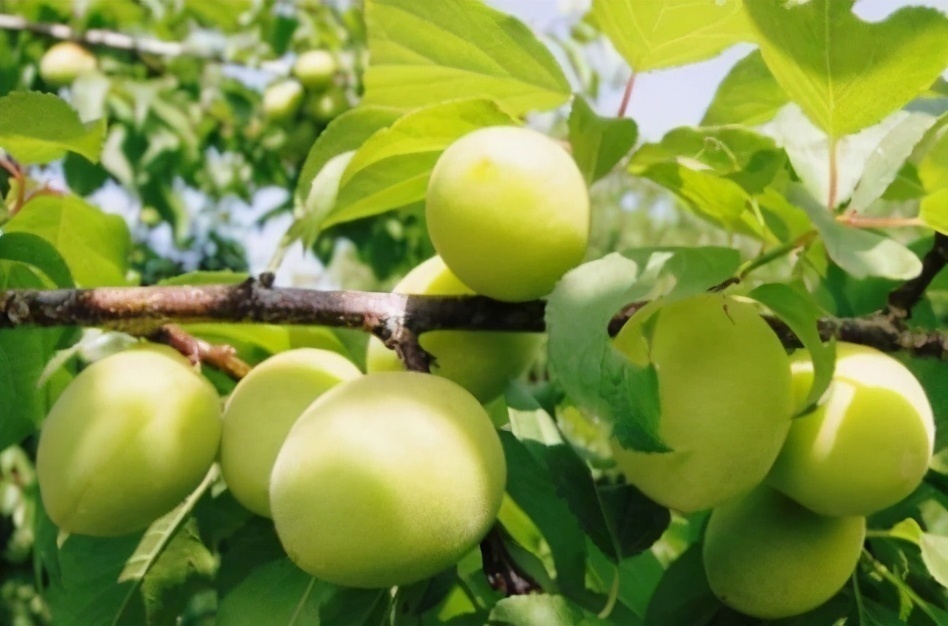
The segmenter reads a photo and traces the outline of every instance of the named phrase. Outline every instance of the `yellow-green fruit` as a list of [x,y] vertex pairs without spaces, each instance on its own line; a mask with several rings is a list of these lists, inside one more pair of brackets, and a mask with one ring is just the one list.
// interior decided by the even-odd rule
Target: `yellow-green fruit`
[[[909,495],[921,482],[932,457],[934,442],[934,416],[922,386],[908,369],[894,358],[869,347],[840,343],[837,347],[837,359],[833,381],[822,403],[811,413],[794,420],[785,444],[771,472],[770,484],[808,508],[826,515],[867,515],[892,505]],[[813,369],[807,353],[802,351],[794,356],[792,367],[797,402],[800,406],[813,380]]]
[[299,55],[295,62],[292,70],[293,74],[307,89],[320,90],[330,85],[338,67],[335,57],[329,52],[325,50],[310,50]]
[[[431,331],[420,336],[420,345],[436,358],[431,369],[433,373],[452,380],[464,387],[482,402],[488,402],[502,393],[510,380],[518,376],[529,366],[542,340],[542,336],[534,333],[525,333],[465,331]],[[434,257],[412,269],[394,289],[396,293],[427,295],[473,295],[474,293],[454,276],[439,257]],[[406,368],[394,351],[387,349],[381,341],[373,337],[369,343],[366,362],[367,372],[402,371]]]
[[266,118],[274,122],[285,122],[293,118],[299,110],[303,102],[304,92],[302,85],[295,80],[285,80],[269,86],[263,94],[262,107],[263,113]]
[[706,573],[711,589],[722,602],[743,613],[763,619],[778,619],[795,615],[814,609],[834,596],[844,585],[856,567],[865,537],[865,518],[860,516],[844,517],[828,517],[813,513],[770,488],[762,487],[743,498],[729,502],[714,510],[708,523],[703,550]]
[[426,201],[427,226],[434,246],[447,265],[461,281],[478,293],[503,301],[526,301],[547,295],[562,275],[582,261],[588,242],[590,213],[588,192],[584,178],[570,155],[551,139],[533,130],[514,127],[491,127],[469,133],[449,146],[436,163],[429,182]]
[[78,76],[95,70],[97,66],[96,57],[83,47],[73,42],[60,42],[49,48],[40,61],[39,72],[44,82],[52,86],[58,87],[70,85]]
[[271,516],[269,501],[269,477],[278,453],[292,426],[313,401],[336,384],[362,376],[356,366],[339,354],[327,350],[303,348],[284,352],[271,357],[258,365],[238,384],[225,405],[220,459],[223,476],[234,497],[243,505],[255,513],[267,517]]
[[660,435],[672,452],[645,453],[613,446],[616,460],[627,479],[658,503],[685,512],[707,509],[748,491],[763,481],[781,448],[791,422],[791,387],[789,362],[782,345],[752,304],[718,294],[706,294],[660,306],[659,302],[638,312],[627,322],[615,339],[613,344],[633,362],[643,366],[650,360],[656,366],[661,410]]
[[157,345],[144,349],[130,350],[107,357],[84,369],[60,396],[43,425],[38,449],[37,468],[41,496],[49,516],[61,529],[73,533],[97,536],[116,536],[141,530],[176,506],[200,483],[216,457],[221,435],[220,400],[213,386],[193,370],[181,356]]
[[388,372],[369,375],[337,385],[312,404],[291,430],[279,454],[270,480],[271,504],[275,528],[288,555],[298,566],[320,579],[344,586],[372,588],[406,584],[427,578],[454,564],[480,541],[493,524],[503,497],[507,471],[499,438],[483,407],[463,388],[443,378],[415,372]]
[[349,103],[343,90],[339,89],[329,89],[324,93],[311,97],[307,102],[306,108],[313,120],[320,124],[326,124],[344,112],[349,108]]

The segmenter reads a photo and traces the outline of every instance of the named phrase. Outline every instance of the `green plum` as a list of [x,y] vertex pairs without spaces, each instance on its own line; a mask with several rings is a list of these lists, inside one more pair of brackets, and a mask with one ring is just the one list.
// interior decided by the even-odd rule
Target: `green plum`
[[861,553],[866,531],[865,517],[828,517],[812,512],[764,485],[743,498],[731,501],[714,510],[708,522],[703,548],[703,555],[708,582],[716,596],[727,605],[748,615],[768,620],[794,616],[816,608],[834,596],[845,584],[854,571]]
[[[910,494],[921,483],[933,454],[935,425],[932,408],[921,385],[910,371],[897,360],[873,348],[840,342],[837,346],[837,358],[834,376],[827,394],[814,411],[794,421],[785,444],[772,470],[769,480],[772,485],[808,508],[826,515],[868,515],[898,502]],[[792,367],[797,404],[801,405],[812,383],[813,368],[806,351],[794,355]]]
[[[420,345],[436,358],[430,370],[436,374],[454,381],[466,388],[482,402],[488,402],[502,394],[509,381],[522,373],[532,361],[542,341],[542,335],[533,333],[465,331],[431,331],[420,336]],[[436,256],[419,265],[406,275],[393,291],[397,293],[435,295],[474,295],[472,291],[457,279],[440,258]],[[393,350],[389,350],[381,341],[374,337],[369,342],[366,361],[367,371],[401,371],[406,368]]]
[[304,91],[302,86],[297,80],[283,80],[268,87],[263,94],[262,109],[265,118],[276,123],[286,122],[294,118],[302,105],[304,97]]
[[558,144],[539,132],[518,127],[491,127],[474,131],[453,142],[439,158],[431,174],[426,197],[426,212],[429,234],[438,253],[454,274],[477,293],[503,301],[527,301],[547,295],[564,273],[579,264],[584,257],[589,237],[590,211],[588,191],[584,178],[570,155]]
[[338,64],[334,55],[328,51],[316,49],[304,52],[297,57],[292,69],[293,74],[305,88],[312,90],[322,90],[329,86],[338,68]]
[[42,426],[37,457],[37,470],[42,501],[52,521],[64,531],[93,536],[117,536],[141,530],[179,504],[200,483],[215,460],[222,432],[220,400],[213,386],[190,366],[186,359],[169,348],[154,346],[147,349],[134,349],[111,355],[85,368],[61,394]]
[[279,451],[290,429],[306,408],[323,393],[340,382],[362,376],[356,366],[337,353],[323,349],[301,348],[274,355],[256,366],[238,384],[225,405],[220,460],[223,476],[235,499],[252,512],[271,518],[268,489],[270,474]]
[[39,72],[44,82],[55,87],[69,86],[77,77],[95,70],[97,66],[96,57],[85,48],[75,42],[65,41],[52,45],[40,60]]
[[311,96],[307,101],[306,106],[306,110],[312,119],[319,124],[327,124],[347,110],[349,107],[349,102],[343,90],[338,88],[332,88],[321,94]]
[[766,477],[790,428],[792,408],[789,360],[779,340],[751,303],[718,294],[705,294],[665,304],[657,302],[635,313],[614,339],[614,345],[634,363],[645,366],[650,360],[657,370],[660,411],[660,435],[672,452],[650,454],[613,445],[616,461],[628,480],[655,501],[684,513],[707,509],[752,489]]
[[412,583],[434,575],[452,565],[477,545],[494,523],[505,491],[506,465],[499,438],[484,408],[462,387],[444,378],[415,372],[381,372],[341,383],[318,398],[294,425],[278,455],[270,483],[270,502],[276,531],[288,555],[301,568],[320,579],[339,585],[366,588],[380,588]]

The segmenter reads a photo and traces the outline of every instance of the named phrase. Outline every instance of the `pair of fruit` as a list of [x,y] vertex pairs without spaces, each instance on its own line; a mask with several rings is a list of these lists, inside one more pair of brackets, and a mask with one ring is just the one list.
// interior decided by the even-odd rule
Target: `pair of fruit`
[[921,387],[904,366],[881,352],[861,346],[840,344],[834,380],[824,402],[807,415],[791,421],[793,411],[802,409],[813,379],[813,368],[804,352],[788,360],[776,337],[750,303],[711,294],[663,305],[654,302],[628,321],[614,341],[617,348],[640,366],[650,361],[657,367],[662,418],[660,429],[670,453],[648,454],[615,447],[616,460],[630,481],[659,503],[686,512],[713,508],[703,548],[710,587],[726,604],[751,615],[767,618],[787,617],[814,608],[836,594],[856,566],[865,534],[865,515],[898,502],[918,486],[930,460],[934,441],[932,412]]
[[[335,56],[326,50],[310,50],[299,55],[292,69],[294,78],[286,79],[273,84],[265,90],[262,105],[264,116],[272,122],[283,123],[291,121],[304,106],[307,113],[317,124],[326,124],[348,108],[348,103],[344,91],[333,86],[333,80],[338,71],[338,66]],[[307,92],[311,93],[307,99]]]

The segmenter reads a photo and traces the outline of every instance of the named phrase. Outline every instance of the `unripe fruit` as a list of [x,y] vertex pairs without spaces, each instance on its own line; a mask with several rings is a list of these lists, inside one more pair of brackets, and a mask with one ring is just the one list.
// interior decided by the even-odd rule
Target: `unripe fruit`
[[293,74],[307,89],[320,90],[330,85],[338,67],[335,57],[329,52],[325,50],[311,50],[298,55],[292,70]]
[[306,105],[306,109],[313,120],[320,124],[326,124],[333,120],[344,112],[349,108],[349,103],[343,90],[334,88],[328,90],[324,93],[310,97]]
[[618,334],[613,344],[633,362],[643,366],[651,359],[657,370],[661,414],[660,435],[672,452],[648,453],[614,447],[615,459],[628,480],[656,502],[685,513],[706,509],[752,489],[764,479],[780,449],[790,425],[791,409],[790,369],[787,356],[777,337],[751,304],[717,294],[706,294],[660,306],[659,302],[634,314]]
[[[419,345],[436,358],[430,371],[462,385],[481,402],[488,402],[501,394],[510,380],[522,373],[530,364],[542,340],[542,335],[530,333],[463,331],[432,331],[420,335]],[[433,295],[473,295],[474,293],[456,278],[439,257],[433,257],[410,271],[394,289],[395,293]],[[366,360],[367,371],[402,371],[406,368],[394,351],[390,350],[377,338],[371,337]]]
[[505,491],[506,466],[499,438],[483,407],[465,389],[443,378],[415,372],[389,372],[369,375],[337,385],[315,401],[293,427],[278,456],[270,481],[271,507],[276,530],[288,555],[299,567],[322,580],[345,586],[371,588],[407,584],[432,576],[453,564],[476,545],[493,525]]
[[302,85],[294,80],[284,80],[268,87],[263,94],[262,109],[264,116],[269,120],[275,122],[283,122],[291,120],[298,112],[303,102],[304,92]]
[[435,248],[453,273],[465,284],[478,293],[503,301],[527,301],[547,295],[564,273],[582,262],[588,241],[590,213],[588,192],[584,178],[570,155],[551,139],[533,130],[513,127],[492,127],[474,131],[456,141],[445,150],[433,169],[427,192],[426,209],[428,230]]
[[865,517],[826,517],[813,513],[772,489],[763,486],[742,499],[729,502],[714,510],[708,523],[703,550],[706,573],[711,589],[722,602],[743,613],[762,619],[778,619],[804,613],[826,602],[842,588],[856,567],[865,537]]
[[96,57],[83,47],[73,42],[66,41],[58,43],[49,48],[41,59],[39,67],[39,72],[44,82],[55,87],[60,87],[69,85],[80,75],[94,71],[97,66]]
[[270,517],[269,492],[269,477],[278,453],[290,429],[308,406],[323,393],[340,382],[362,376],[356,366],[339,354],[326,350],[301,348],[280,353],[258,364],[235,388],[225,406],[220,460],[223,476],[234,497],[245,507],[262,516]]
[[[873,348],[840,342],[837,346],[837,362],[833,380],[824,401],[811,413],[794,420],[786,442],[774,466],[769,480],[772,485],[808,508],[826,515],[868,515],[898,502],[910,494],[921,482],[932,457],[934,442],[934,415],[922,386],[908,369],[895,359]],[[814,369],[805,351],[794,355],[792,367],[795,391],[800,405],[812,382]]]
[[145,349],[125,351],[102,359],[82,371],[59,397],[42,426],[37,459],[37,470],[42,501],[52,521],[67,532],[96,536],[116,536],[143,529],[182,501],[202,480],[216,457],[221,433],[220,400],[212,385],[192,369],[181,355],[167,348],[155,346]]

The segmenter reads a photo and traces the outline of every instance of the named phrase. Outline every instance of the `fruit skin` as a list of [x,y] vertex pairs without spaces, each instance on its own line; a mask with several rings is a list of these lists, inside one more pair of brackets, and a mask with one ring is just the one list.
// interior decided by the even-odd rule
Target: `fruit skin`
[[[660,435],[672,452],[646,453],[624,449],[614,442],[613,449],[617,464],[630,481],[656,502],[686,513],[710,508],[747,491],[764,480],[783,443],[791,421],[791,388],[789,362],[781,343],[751,304],[718,294],[705,294],[683,300],[649,306],[632,316],[613,341],[615,346],[636,364],[647,365],[649,354],[657,370],[661,414]],[[642,333],[651,332],[650,346]]]
[[306,109],[312,119],[319,124],[327,124],[344,112],[349,108],[349,102],[344,92],[340,89],[329,89],[324,93],[312,96],[307,100]]
[[842,588],[856,567],[863,545],[866,529],[865,518],[860,516],[840,517],[821,516],[808,510],[770,488],[761,487],[743,498],[726,503],[712,512],[707,527],[703,550],[706,574],[712,590],[719,599],[730,607],[757,618],[778,619],[804,613],[826,602]]
[[[420,335],[419,344],[435,358],[431,372],[449,379],[466,388],[483,404],[502,394],[509,381],[522,373],[530,364],[543,339],[541,334],[526,333],[464,331],[432,331]],[[410,272],[397,284],[393,292],[426,295],[473,295],[474,293],[454,276],[437,255],[422,263]],[[368,372],[389,371],[404,371],[405,367],[394,351],[387,348],[379,339],[372,337],[368,345],[366,367]]]
[[329,52],[325,50],[309,50],[299,55],[294,64],[292,72],[304,87],[311,90],[320,90],[329,86],[338,68],[335,57]]
[[111,355],[84,369],[62,393],[43,424],[36,461],[42,502],[54,523],[67,532],[96,536],[117,536],[141,530],[179,504],[201,482],[216,457],[221,434],[220,400],[213,386],[190,367],[182,356],[168,348],[152,346]]
[[379,588],[411,583],[431,576],[450,566],[478,544],[494,522],[504,494],[506,466],[499,438],[484,409],[467,391],[447,379],[415,372],[384,372],[341,383],[316,400],[293,427],[278,456],[270,481],[271,503],[275,528],[287,553],[300,568],[325,581],[350,587]]
[[73,42],[59,42],[50,47],[40,60],[39,72],[44,82],[51,86],[58,87],[69,86],[78,76],[95,70],[97,66],[96,57],[83,47]]
[[[811,413],[794,420],[787,439],[769,477],[770,484],[808,508],[825,515],[868,515],[898,502],[910,494],[921,482],[931,460],[934,444],[934,416],[924,390],[912,373],[897,360],[873,348],[839,342],[834,377],[824,401]],[[806,351],[794,354],[792,367],[797,406],[802,405],[813,379],[812,365]]]
[[551,139],[533,130],[514,127],[491,127],[474,131],[457,140],[446,149],[434,167],[427,190],[426,211],[429,234],[438,253],[459,279],[478,293],[503,301],[527,301],[547,295],[564,273],[582,262],[588,242],[590,222],[589,196],[584,178],[570,155]]
[[268,87],[263,94],[262,107],[264,117],[273,122],[285,122],[294,118],[303,103],[304,93],[302,85],[297,80],[284,80]]
[[302,348],[277,354],[259,364],[237,385],[225,405],[220,460],[223,476],[234,497],[244,506],[258,515],[271,518],[269,500],[269,477],[280,448],[293,425],[311,403],[323,393],[340,382],[363,376],[357,367],[339,354],[326,350]]

